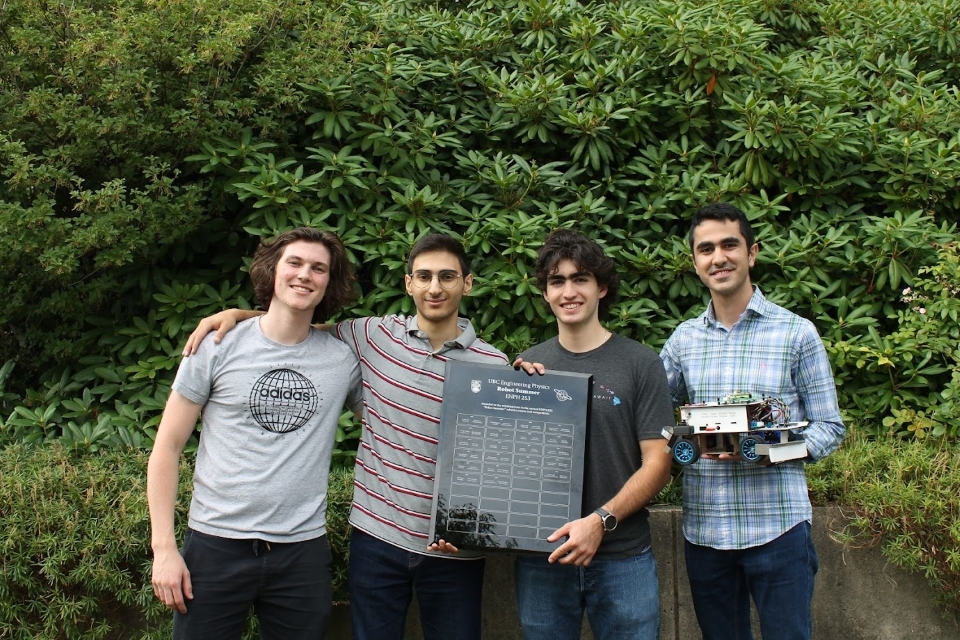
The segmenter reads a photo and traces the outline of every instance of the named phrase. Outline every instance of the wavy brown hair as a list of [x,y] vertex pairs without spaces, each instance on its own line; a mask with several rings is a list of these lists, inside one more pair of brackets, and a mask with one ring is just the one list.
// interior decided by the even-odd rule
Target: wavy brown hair
[[264,310],[268,310],[274,294],[276,271],[276,266],[286,246],[300,240],[324,245],[330,252],[329,281],[323,298],[314,310],[312,322],[316,323],[327,320],[356,299],[354,284],[356,279],[342,243],[338,236],[332,232],[303,227],[299,227],[286,232],[272,240],[262,242],[255,254],[249,270],[256,298]]

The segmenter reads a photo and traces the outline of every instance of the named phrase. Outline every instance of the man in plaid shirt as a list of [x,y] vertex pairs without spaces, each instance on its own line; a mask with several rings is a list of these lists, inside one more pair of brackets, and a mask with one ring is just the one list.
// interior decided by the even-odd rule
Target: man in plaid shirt
[[737,391],[779,398],[789,405],[791,420],[810,422],[803,433],[809,457],[766,466],[745,461],[737,454],[706,455],[685,469],[683,482],[685,555],[694,606],[704,639],[751,639],[749,597],[755,599],[763,638],[809,640],[811,636],[811,603],[818,562],[810,535],[811,511],[803,465],[823,458],[837,449],[844,435],[831,368],[822,342],[812,323],[766,300],[760,290],[752,285],[749,273],[759,248],[745,214],[730,204],[710,204],[694,214],[688,236],[697,273],[712,295],[704,314],[680,324],[661,352],[674,402],[710,402]]

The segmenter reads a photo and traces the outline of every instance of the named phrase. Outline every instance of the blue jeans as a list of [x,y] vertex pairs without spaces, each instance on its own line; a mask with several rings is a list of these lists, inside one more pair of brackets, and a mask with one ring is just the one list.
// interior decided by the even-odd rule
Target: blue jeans
[[262,639],[282,639],[319,640],[324,637],[329,622],[332,595],[329,570],[331,558],[326,536],[296,543],[278,543],[252,539],[231,539],[205,534],[188,529],[185,535],[182,555],[191,575],[194,598],[186,601],[187,614],[174,613],[174,640],[240,640],[251,606],[259,620]]
[[586,567],[547,563],[547,556],[518,556],[515,565],[515,579],[517,602],[524,640],[579,640],[585,610],[594,636],[598,640],[657,640],[659,632],[660,603],[656,564],[652,551],[648,549],[638,555],[623,559],[595,559]]
[[811,636],[811,605],[818,562],[811,536],[809,523],[802,522],[777,538],[763,545],[740,550],[720,550],[685,542],[685,554],[694,607],[704,640],[752,640],[749,599],[752,595],[759,615],[762,637],[778,640],[809,640]]
[[351,534],[349,566],[348,570],[352,635],[355,640],[403,640],[406,616],[414,589],[417,595],[424,640],[479,640],[481,625],[481,597],[485,561],[481,559],[463,560],[446,558],[410,552],[378,539],[354,528]]

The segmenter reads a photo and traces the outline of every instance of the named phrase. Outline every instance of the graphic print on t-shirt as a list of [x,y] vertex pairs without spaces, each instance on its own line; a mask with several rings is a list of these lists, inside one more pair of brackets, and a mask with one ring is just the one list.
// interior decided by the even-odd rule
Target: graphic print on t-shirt
[[[593,396],[594,399],[601,400],[610,400],[614,406],[620,405],[621,401],[614,391],[606,387],[598,381],[594,380],[593,384],[595,388]],[[595,389],[599,388],[599,392]]]
[[315,415],[319,402],[319,395],[314,386],[307,377],[291,369],[274,369],[260,377],[253,386],[249,398],[250,409],[255,420],[264,430],[274,433],[287,433],[300,429]]

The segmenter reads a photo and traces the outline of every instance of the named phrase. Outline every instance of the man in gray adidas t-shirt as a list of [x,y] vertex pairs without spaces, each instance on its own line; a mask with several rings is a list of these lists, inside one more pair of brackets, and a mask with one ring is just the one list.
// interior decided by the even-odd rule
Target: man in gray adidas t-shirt
[[[325,535],[327,480],[339,415],[344,405],[359,411],[361,400],[359,361],[341,341],[310,326],[336,313],[353,296],[352,275],[341,241],[332,233],[300,227],[259,248],[250,269],[256,295],[267,313],[244,322],[218,345],[205,339],[196,355],[182,362],[161,421],[146,475],[154,557],[152,582],[156,596],[174,611],[174,638],[240,638],[251,605],[258,617],[263,638],[321,638],[325,632],[331,606],[330,554]],[[181,556],[173,532],[179,458],[202,410],[203,427],[194,476],[194,492]]]

